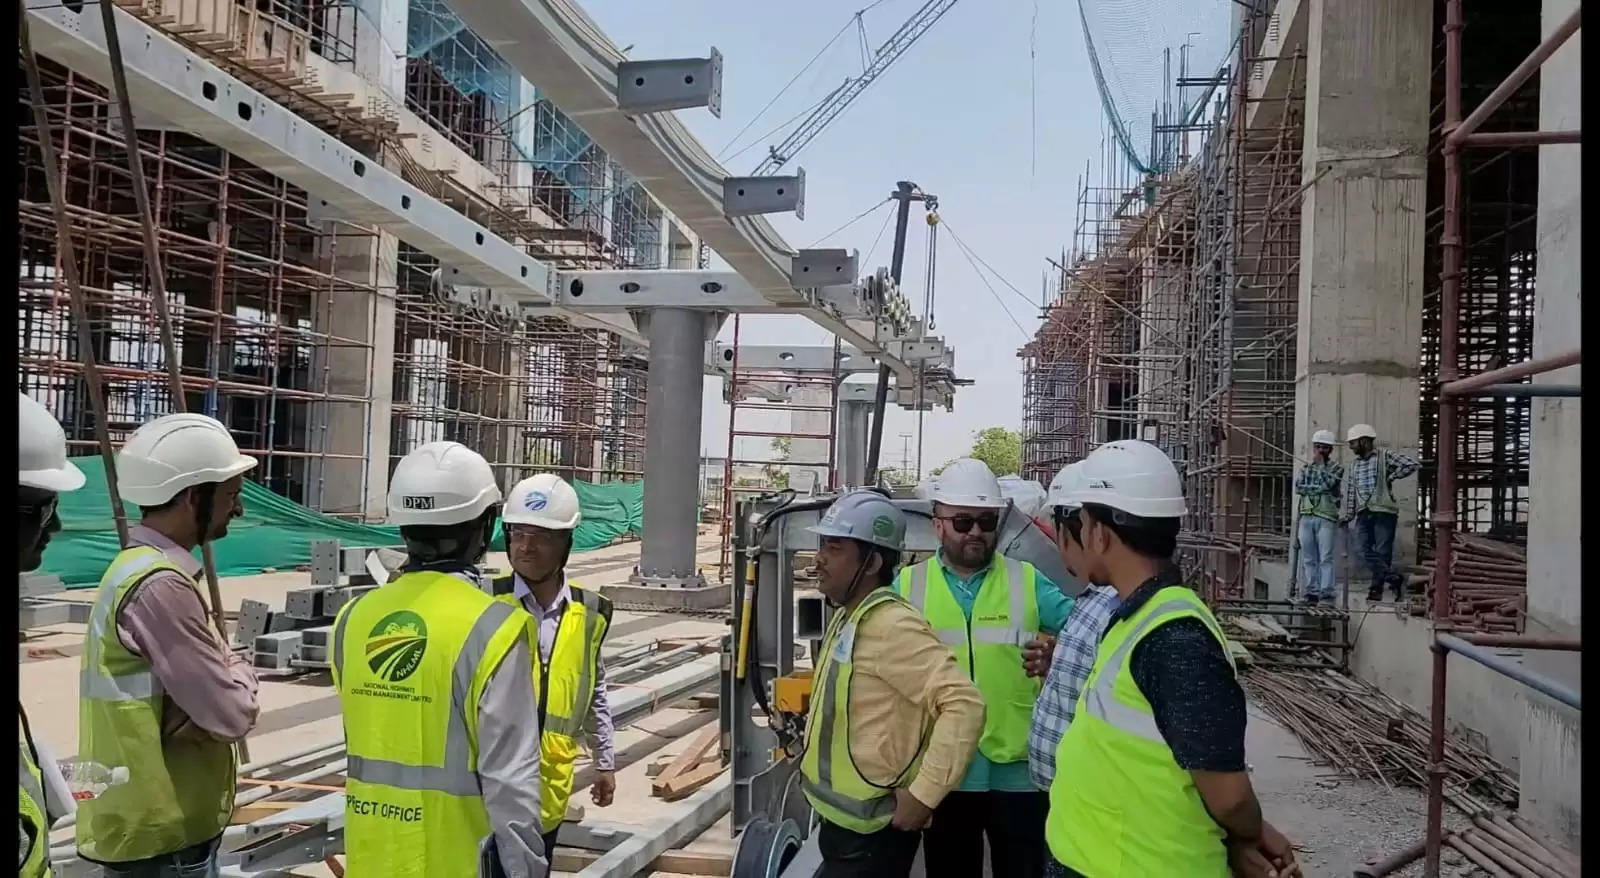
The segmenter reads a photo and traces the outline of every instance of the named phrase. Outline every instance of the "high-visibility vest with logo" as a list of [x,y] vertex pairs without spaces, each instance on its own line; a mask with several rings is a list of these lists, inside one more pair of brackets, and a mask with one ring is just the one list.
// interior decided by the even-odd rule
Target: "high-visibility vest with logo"
[[902,776],[886,787],[869,782],[856,767],[850,746],[849,704],[856,630],[869,613],[885,604],[904,600],[887,588],[872,591],[850,614],[836,614],[822,643],[819,665],[815,668],[810,706],[805,727],[805,748],[801,761],[801,789],[821,818],[856,833],[871,834],[890,824],[895,807],[894,788],[914,777],[922,755],[920,751]]
[[528,614],[445,572],[412,571],[348,604],[335,620],[331,669],[343,712],[347,754],[345,836],[348,873],[393,878],[466,878],[477,875],[480,842],[492,832],[477,773],[479,704],[488,679],[532,623]]
[[1080,873],[1100,878],[1166,875],[1224,878],[1229,875],[1223,830],[1208,813],[1188,771],[1180,768],[1155,722],[1153,710],[1133,679],[1130,660],[1134,647],[1160,625],[1187,618],[1200,618],[1226,651],[1226,640],[1211,612],[1192,590],[1181,585],[1162,588],[1131,616],[1111,626],[1102,639],[1094,665],[1080,695],[1075,717],[1058,747],[1045,837],[1055,859]]
[[149,858],[195,846],[219,837],[233,814],[236,774],[233,745],[201,736],[163,739],[164,688],[147,661],[124,646],[117,633],[117,615],[136,586],[154,574],[167,570],[185,578],[204,605],[197,584],[159,549],[135,546],[117,554],[101,581],[89,621],[80,668],[79,760],[128,769],[128,783],[110,787],[99,796],[79,803],[76,827],[78,851],[85,860],[115,864]]
[[[601,646],[613,614],[612,602],[592,591],[569,585],[571,598],[560,618],[550,657],[540,655],[536,621],[530,628],[530,649],[534,662],[533,671],[534,689],[540,705],[541,751],[541,807],[542,831],[548,833],[561,826],[573,788],[580,737],[592,704]],[[521,606],[512,591],[514,578],[506,577],[493,582],[496,599],[514,606]]]
[[934,557],[902,570],[896,582],[897,591],[922,613],[942,642],[950,646],[958,662],[985,698],[986,719],[978,750],[995,763],[1008,763],[1027,758],[1027,741],[1034,705],[1040,690],[1040,679],[1027,676],[1022,664],[1022,646],[1037,636],[1040,623],[1036,592],[1036,569],[1029,563],[997,555],[982,582],[969,620],[951,592],[940,564]]
[[51,873],[49,867],[49,821],[43,790],[42,775],[25,719],[21,715],[19,706],[19,818],[27,835],[27,848],[19,864],[19,878],[48,878]]

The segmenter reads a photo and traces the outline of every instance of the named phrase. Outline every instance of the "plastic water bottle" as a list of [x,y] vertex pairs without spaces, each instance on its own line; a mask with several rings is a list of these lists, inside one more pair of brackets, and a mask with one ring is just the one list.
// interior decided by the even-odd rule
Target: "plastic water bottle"
[[109,767],[96,762],[62,762],[58,765],[75,801],[83,801],[98,798],[110,787],[122,785],[129,781],[129,771],[125,766]]

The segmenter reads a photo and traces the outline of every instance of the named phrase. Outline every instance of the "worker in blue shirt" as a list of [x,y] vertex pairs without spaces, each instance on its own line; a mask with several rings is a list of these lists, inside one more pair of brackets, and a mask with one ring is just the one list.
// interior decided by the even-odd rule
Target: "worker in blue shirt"
[[926,619],[985,697],[986,719],[979,747],[960,785],[937,806],[923,841],[927,878],[967,878],[981,874],[985,836],[994,876],[1037,876],[1045,863],[1044,829],[1049,797],[1031,781],[1028,758],[1028,734],[1042,674],[1049,668],[1055,638],[1070,613],[1073,600],[1031,564],[996,553],[1000,528],[1008,504],[991,469],[981,461],[965,457],[952,462],[937,477],[931,492],[934,530],[941,545],[936,555],[901,571],[895,587]]

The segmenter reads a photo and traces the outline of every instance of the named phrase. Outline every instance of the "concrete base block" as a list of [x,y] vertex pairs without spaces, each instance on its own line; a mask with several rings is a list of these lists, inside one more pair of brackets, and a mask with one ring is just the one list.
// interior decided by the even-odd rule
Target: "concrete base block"
[[731,608],[731,591],[728,586],[720,585],[692,587],[667,587],[629,582],[631,583],[601,586],[600,593],[624,608],[646,607],[667,610],[710,610]]

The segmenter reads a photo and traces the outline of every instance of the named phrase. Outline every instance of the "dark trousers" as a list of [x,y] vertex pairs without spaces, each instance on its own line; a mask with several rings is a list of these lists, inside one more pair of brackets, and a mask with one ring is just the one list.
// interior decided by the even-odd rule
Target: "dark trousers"
[[1043,872],[1043,878],[1086,878],[1082,874],[1065,865],[1058,862],[1051,857],[1047,856]]
[[956,791],[949,794],[935,810],[931,827],[924,835],[924,864],[927,878],[974,878],[982,875],[984,842],[987,837],[991,870],[994,877],[1041,875],[1046,858],[1044,832],[1049,806],[1046,792],[972,792]]
[[553,854],[557,841],[557,837],[560,827],[542,835],[544,850],[546,861],[553,864]]
[[1393,587],[1397,598],[1402,596],[1402,581],[1392,567],[1392,557],[1397,515],[1388,513],[1364,511],[1356,514],[1354,521],[1357,545],[1369,568],[1371,579],[1368,597],[1381,596],[1382,590],[1387,583]]
[[217,854],[220,838],[193,847],[147,859],[114,864],[100,864],[102,878],[214,878],[218,875]]
[[823,820],[819,829],[818,844],[824,862],[813,878],[907,878],[914,863],[920,832],[904,832],[891,826],[870,834],[858,833]]

